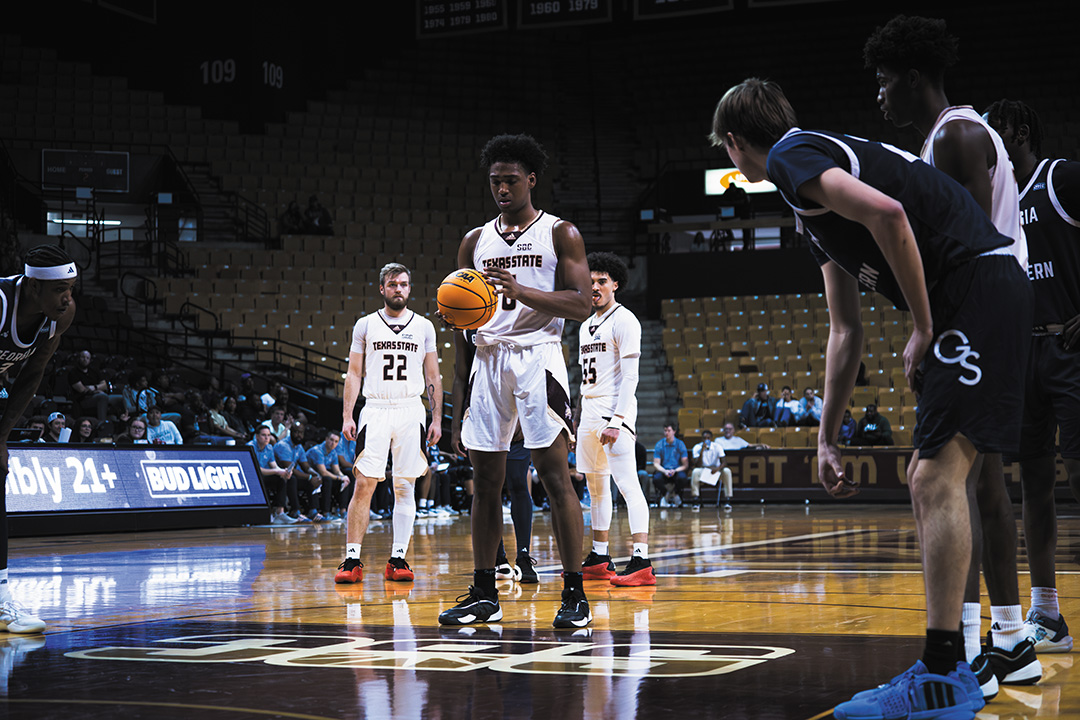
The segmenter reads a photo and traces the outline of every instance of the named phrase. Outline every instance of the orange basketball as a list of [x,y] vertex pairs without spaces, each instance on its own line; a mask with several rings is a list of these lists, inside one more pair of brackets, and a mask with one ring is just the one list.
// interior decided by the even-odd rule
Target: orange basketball
[[460,269],[449,274],[441,283],[437,292],[437,303],[439,312],[447,323],[456,329],[476,329],[488,322],[494,314],[498,300],[494,287],[486,281],[482,273],[473,269]]

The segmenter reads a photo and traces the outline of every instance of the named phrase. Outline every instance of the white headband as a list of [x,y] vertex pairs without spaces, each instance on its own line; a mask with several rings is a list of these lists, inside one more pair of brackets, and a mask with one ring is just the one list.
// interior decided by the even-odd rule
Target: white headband
[[49,267],[41,267],[24,265],[24,276],[42,280],[60,280],[71,279],[77,277],[77,270],[74,263]]

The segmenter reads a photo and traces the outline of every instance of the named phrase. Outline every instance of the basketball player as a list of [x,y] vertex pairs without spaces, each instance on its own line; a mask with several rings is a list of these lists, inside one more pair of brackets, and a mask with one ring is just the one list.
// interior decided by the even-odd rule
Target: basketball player
[[[581,393],[581,416],[578,435],[577,470],[585,475],[592,500],[592,549],[583,563],[584,579],[607,580],[615,586],[656,585],[656,580],[648,553],[649,507],[637,478],[635,450],[637,405],[636,399],[641,343],[641,326],[634,314],[615,300],[615,292],[628,281],[628,268],[618,256],[608,252],[594,252],[587,256],[592,282],[593,315],[579,327],[579,351],[582,374]],[[609,549],[609,533],[613,509],[611,477],[625,499],[633,545],[632,555],[626,567],[616,573]]]
[[[530,555],[532,533],[533,505],[529,489],[528,473],[530,462],[530,451],[525,447],[523,435],[519,424],[515,429],[507,455],[505,481],[510,499],[512,524],[514,528],[516,547],[515,565],[511,567],[501,538],[496,554],[496,580],[516,580],[524,584],[536,584],[540,581],[535,569],[536,562]],[[455,342],[455,353],[454,378],[452,388],[452,449],[463,455],[468,453],[467,449],[460,445],[460,431],[466,389],[475,353],[475,330],[463,330],[461,342]]]
[[[388,263],[381,271],[379,289],[385,307],[361,318],[354,324],[344,395],[342,435],[349,440],[356,440],[357,457],[352,467],[356,480],[347,515],[346,557],[335,576],[335,583],[354,583],[362,581],[361,545],[370,520],[370,501],[377,484],[385,479],[387,456],[392,453],[392,479],[395,498],[393,514],[393,546],[383,574],[387,581],[412,581],[415,575],[405,559],[416,519],[415,480],[427,471],[426,444],[437,444],[441,437],[442,386],[433,323],[407,308],[411,287],[411,272],[399,263]],[[357,426],[352,412],[362,387],[365,400]],[[432,418],[425,431],[425,410],[420,396],[426,391]]]
[[[6,479],[8,471],[8,453],[7,442],[10,434],[38,389],[47,364],[59,345],[61,336],[70,326],[75,315],[75,304],[72,294],[78,274],[75,264],[65,252],[56,246],[40,245],[26,253],[23,274],[0,279],[0,372],[7,372],[21,363],[21,368],[9,392],[7,403],[0,421],[0,478]],[[14,601],[10,591],[8,573],[8,529],[6,509],[6,493],[0,491],[0,630],[12,633],[42,633],[47,625]]]
[[1075,280],[1080,276],[1080,161],[1040,159],[1042,132],[1038,114],[1022,102],[999,100],[985,112],[989,123],[1000,135],[1010,156],[1020,191],[1020,214],[1030,249],[1028,273],[1035,295],[1033,335],[1029,359],[1020,452],[1024,528],[1031,582],[1031,606],[1025,620],[1025,634],[1035,642],[1036,652],[1070,652],[1074,644],[1059,608],[1055,567],[1057,526],[1054,490],[1056,481],[1055,430],[1059,430],[1062,457],[1074,495],[1080,499],[1080,355],[1080,287]]
[[461,443],[468,449],[474,469],[474,496],[471,516],[475,580],[458,604],[438,616],[441,624],[455,625],[497,621],[503,617],[495,585],[495,564],[502,523],[501,495],[506,468],[506,456],[517,421],[552,507],[552,525],[564,569],[562,603],[552,624],[559,628],[582,628],[592,620],[582,583],[580,556],[583,534],[582,512],[569,476],[568,447],[573,438],[567,374],[561,343],[564,318],[585,321],[589,314],[589,275],[583,241],[576,226],[533,207],[532,191],[547,162],[546,152],[528,135],[500,135],[489,140],[481,154],[481,163],[488,173],[490,189],[500,212],[495,219],[465,235],[458,252],[458,267],[480,269],[497,288],[501,300],[493,318],[476,332],[476,352],[462,416]]
[[[957,59],[957,39],[947,32],[944,21],[919,17],[897,16],[870,36],[864,47],[866,66],[875,70],[879,86],[877,101],[887,118],[898,127],[912,126],[925,140],[920,157],[964,185],[1000,233],[1014,240],[1010,250],[1024,271],[1027,265],[1027,245],[1020,223],[1017,189],[1003,142],[971,107],[950,105],[944,90],[944,73]],[[1032,684],[1039,680],[1042,670],[1032,644],[1026,641],[1017,580],[1016,524],[1005,484],[1001,453],[986,453],[976,463],[978,481],[969,486],[973,550],[963,605],[964,656],[978,676],[988,699],[997,694],[999,684]],[[986,583],[991,603],[992,631],[982,658],[979,567],[984,555]],[[917,450],[912,463],[919,462]]]
[[1018,444],[1022,377],[1026,356],[1025,332],[1031,317],[1031,287],[1010,249],[1014,240],[997,231],[982,208],[959,183],[910,154],[893,147],[830,132],[798,130],[793,110],[777,84],[751,79],[728,90],[715,109],[712,138],[751,181],[770,179],[794,211],[822,268],[830,315],[824,404],[818,450],[819,475],[826,490],[838,498],[856,495],[859,483],[846,477],[836,436],[858,372],[863,341],[859,287],[881,293],[900,308],[911,311],[914,329],[902,355],[908,384],[921,395],[914,443],[920,454],[909,482],[922,553],[927,610],[927,631],[923,657],[893,681],[838,705],[834,712],[838,719],[897,717],[910,714],[923,718],[969,718],[985,704],[981,687],[964,658],[959,627],[972,543],[967,488],[980,453],[1014,452]]

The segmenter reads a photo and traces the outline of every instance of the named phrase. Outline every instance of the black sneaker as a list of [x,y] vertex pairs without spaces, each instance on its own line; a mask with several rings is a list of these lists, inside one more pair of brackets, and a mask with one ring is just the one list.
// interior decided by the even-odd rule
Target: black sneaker
[[993,646],[992,637],[992,630],[987,632],[987,642],[982,649],[999,683],[1011,685],[1028,685],[1037,683],[1041,679],[1042,671],[1042,666],[1036,655],[1033,642],[1029,639],[1024,639],[1013,649],[1008,651]]
[[536,561],[525,551],[520,551],[517,556],[516,561],[516,571],[521,574],[517,581],[524,584],[535,584],[539,582],[538,576],[534,568]]
[[588,602],[583,590],[572,588],[564,588],[562,592],[562,604],[553,622],[554,628],[583,628],[591,622],[592,618]]
[[614,576],[616,572],[614,564],[610,555],[600,555],[591,550],[589,554],[582,563],[582,571],[583,579],[588,580],[606,580]]
[[480,590],[474,586],[470,586],[467,593],[457,598],[458,604],[440,614],[438,619],[440,624],[447,625],[464,625],[478,623],[494,622],[502,619],[503,615],[497,597],[490,598],[482,594]]
[[970,667],[978,682],[985,701],[993,699],[999,693],[999,684],[988,657],[985,652],[978,656],[971,662]]

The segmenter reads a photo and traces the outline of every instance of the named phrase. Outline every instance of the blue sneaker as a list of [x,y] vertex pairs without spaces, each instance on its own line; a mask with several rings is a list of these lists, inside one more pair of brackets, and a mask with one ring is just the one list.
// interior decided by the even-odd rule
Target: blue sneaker
[[876,689],[859,693],[850,700],[835,707],[834,715],[837,720],[973,720],[975,713],[984,706],[978,684],[968,667],[964,669],[971,678],[963,677],[960,666],[947,676],[929,673],[920,659],[908,670]]
[[[948,677],[955,677],[961,681],[967,690],[973,711],[977,712],[985,706],[987,700],[986,691],[972,667],[966,661],[961,661],[957,663],[956,670],[950,673]],[[996,683],[994,693],[996,696]]]

